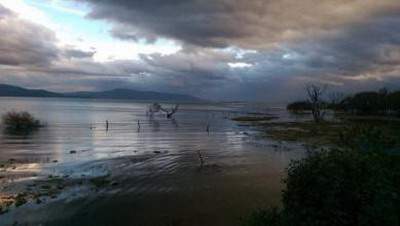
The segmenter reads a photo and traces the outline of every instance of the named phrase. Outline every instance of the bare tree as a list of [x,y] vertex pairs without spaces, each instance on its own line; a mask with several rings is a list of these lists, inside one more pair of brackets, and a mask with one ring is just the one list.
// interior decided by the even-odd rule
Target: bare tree
[[322,100],[322,96],[323,96],[326,90],[326,85],[322,86],[321,86],[314,84],[310,84],[306,86],[306,89],[309,101],[311,105],[311,109],[314,121],[318,123],[322,121],[325,114],[324,109],[324,104]]
[[174,114],[178,111],[179,105],[176,105],[170,109],[167,109],[163,107],[158,103],[153,103],[153,104],[149,106],[148,110],[145,114],[151,117],[153,116],[153,114],[161,111],[165,113],[167,118],[171,118],[173,115]]
[[166,113],[167,118],[171,118],[173,114],[175,114],[177,111],[179,107],[179,105],[175,105],[174,107],[169,110],[164,108],[161,108],[162,111]]

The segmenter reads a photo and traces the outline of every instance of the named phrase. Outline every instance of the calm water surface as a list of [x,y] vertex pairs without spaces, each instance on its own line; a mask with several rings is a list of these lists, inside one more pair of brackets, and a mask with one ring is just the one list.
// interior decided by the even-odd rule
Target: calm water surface
[[[0,114],[13,110],[22,110],[29,111],[47,125],[30,135],[13,135],[0,133],[0,162],[16,161],[16,168],[0,171],[0,193],[8,194],[25,189],[28,185],[49,177],[58,176],[70,181],[58,195],[39,204],[31,202],[0,216],[0,225],[8,225],[16,222],[26,225],[236,225],[240,217],[256,208],[279,204],[280,192],[282,188],[281,179],[290,160],[300,158],[305,152],[300,145],[292,144],[289,151],[280,144],[266,139],[250,127],[238,124],[229,118],[248,112],[261,112],[274,114],[284,118],[288,116],[281,110],[262,105],[238,104],[182,104],[174,119],[166,119],[163,115],[146,116],[147,103],[99,100],[40,98],[0,98]],[[113,182],[112,185],[94,189],[87,181],[100,177],[104,177]],[[108,131],[105,124],[106,120],[110,121]],[[206,130],[208,124],[210,129],[209,134]],[[200,155],[204,162],[201,166]]]

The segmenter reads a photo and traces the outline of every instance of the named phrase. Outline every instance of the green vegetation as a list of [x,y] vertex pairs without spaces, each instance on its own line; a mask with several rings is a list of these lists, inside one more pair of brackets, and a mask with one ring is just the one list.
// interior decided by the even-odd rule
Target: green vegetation
[[4,115],[3,114],[2,120],[5,127],[7,131],[17,131],[15,132],[31,131],[41,127],[40,121],[34,118],[30,113],[26,112],[9,112]]
[[274,140],[281,141],[300,142],[314,146],[332,145],[336,143],[339,137],[338,134],[343,130],[344,126],[342,123],[331,122],[325,121],[320,123],[316,123],[312,121],[308,121],[306,122],[299,122],[295,123],[287,122],[277,122],[265,123],[261,126],[265,132],[265,136]]
[[398,156],[391,156],[376,152],[361,152],[354,150],[335,150],[318,152],[300,161],[292,162],[288,169],[288,175],[285,181],[287,187],[283,192],[283,208],[279,211],[275,209],[256,212],[244,220],[243,226],[274,226],[278,225],[303,226],[314,226],[369,225],[400,225],[400,192],[399,188],[400,184],[400,160]]
[[[355,114],[366,115],[382,115],[388,113],[389,109],[389,98],[388,100],[389,93],[384,89],[378,92],[362,92],[346,98],[339,104],[344,111],[350,112]],[[397,100],[392,100],[395,101]]]
[[[330,101],[324,100],[322,98],[323,93],[319,93],[318,97],[319,97],[318,101],[320,110],[328,109],[336,111],[341,111],[352,114],[359,115],[395,115],[400,116],[400,91],[390,92],[385,89],[382,89],[376,92],[374,91],[356,93],[353,95],[345,97],[337,94],[332,96]],[[299,101],[291,103],[287,106],[287,110],[294,112],[298,112],[307,111],[312,112],[314,104],[309,97],[309,100],[303,101]]]
[[24,193],[20,193],[16,196],[15,201],[15,206],[18,207],[26,203],[27,202],[26,197],[27,195]]
[[[398,146],[400,131],[398,127],[382,126],[378,127],[371,125],[375,123],[381,126],[381,122],[372,122],[368,125],[362,124],[354,124],[334,131],[338,132],[336,141],[331,140],[338,147],[328,150],[322,150],[313,152],[304,159],[297,161],[292,161],[288,168],[288,174],[284,181],[287,187],[283,190],[282,209],[258,210],[243,220],[242,226],[314,226],[389,225],[400,225],[400,156],[398,152],[392,150]],[[322,124],[312,123],[318,126],[316,130],[322,132],[321,128],[335,125],[327,123]],[[306,130],[311,128],[311,124],[300,125]]]
[[[342,115],[340,120],[333,121],[325,121],[318,123],[312,121],[298,122],[266,122],[255,125],[261,127],[266,137],[279,141],[300,142],[311,146],[322,147],[337,147],[346,144],[350,145],[352,143],[354,148],[357,143],[357,147],[363,150],[367,147],[371,149],[388,149],[389,146],[400,148],[400,120],[398,119],[386,117],[366,117]],[[363,134],[363,136],[354,136],[354,134]],[[372,145],[373,141],[377,144]],[[353,139],[359,139],[356,141]]]
[[284,226],[284,220],[282,216],[281,212],[282,211],[277,208],[271,208],[266,210],[260,209],[253,212],[248,216],[244,218],[241,220],[242,222],[241,226]]

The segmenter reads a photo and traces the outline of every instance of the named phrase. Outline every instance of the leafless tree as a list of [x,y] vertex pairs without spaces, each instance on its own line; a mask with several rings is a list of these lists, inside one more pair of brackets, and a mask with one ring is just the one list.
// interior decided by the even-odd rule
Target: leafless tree
[[170,109],[167,109],[163,107],[158,103],[153,103],[153,104],[149,106],[148,111],[145,113],[151,117],[153,116],[153,114],[161,111],[166,113],[166,117],[169,118],[170,118],[178,111],[179,105],[176,105]]
[[179,107],[179,105],[175,105],[174,107],[169,110],[161,107],[161,111],[165,112],[167,117],[167,118],[171,118],[173,115],[174,114],[176,113]]
[[306,86],[307,96],[308,94],[308,99],[311,104],[311,109],[314,121],[318,123],[322,121],[325,114],[322,98],[325,93],[327,86],[325,85],[321,86],[314,84],[310,84]]

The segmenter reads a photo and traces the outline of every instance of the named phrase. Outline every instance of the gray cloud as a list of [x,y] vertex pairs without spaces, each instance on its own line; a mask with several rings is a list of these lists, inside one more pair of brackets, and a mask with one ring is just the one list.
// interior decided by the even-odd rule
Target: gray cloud
[[59,53],[57,48],[54,44],[56,40],[54,33],[50,30],[44,27],[19,19],[17,15],[0,5],[0,65],[27,65],[44,66],[49,65],[52,61],[57,59]]
[[74,48],[68,48],[64,50],[64,53],[65,57],[70,58],[89,58],[93,57],[93,55],[97,52],[95,51],[85,51]]
[[[0,53],[9,53],[0,55],[0,64],[11,66],[11,68],[0,68],[0,82],[25,85],[30,87],[60,89],[65,91],[91,89],[108,89],[120,87],[184,93],[212,99],[232,99],[285,101],[299,98],[304,92],[304,84],[311,82],[330,84],[331,88],[346,92],[367,89],[375,89],[384,86],[392,88],[400,88],[400,15],[400,3],[396,0],[374,1],[370,0],[298,1],[290,0],[272,1],[252,0],[248,1],[204,0],[153,0],[143,1],[113,0],[89,0],[92,11],[88,18],[109,20],[113,25],[111,33],[114,37],[130,41],[146,38],[150,42],[162,37],[174,40],[183,46],[182,50],[172,55],[150,54],[140,55],[138,60],[119,60],[108,62],[95,62],[92,58],[94,51],[86,51],[72,47],[56,47],[54,34],[45,28],[17,18],[13,13],[0,7],[0,32],[7,32],[0,39]],[[233,62],[247,63],[253,66],[245,68],[233,68],[227,65]],[[248,48],[256,50],[247,53]]]
[[399,9],[398,1],[394,0],[377,1],[371,0],[340,0],[324,1],[306,0],[302,1],[288,0],[232,0],[150,0],[146,1],[118,0],[87,0],[93,4],[93,9],[89,16],[98,19],[104,19],[119,23],[119,26],[115,26],[112,32],[116,37],[127,39],[148,38],[152,40],[160,36],[179,40],[189,44],[201,46],[223,47],[233,45],[249,48],[255,48],[274,45],[283,41],[305,38],[319,34],[331,34],[339,26],[349,23],[363,20],[376,13],[389,9]]

